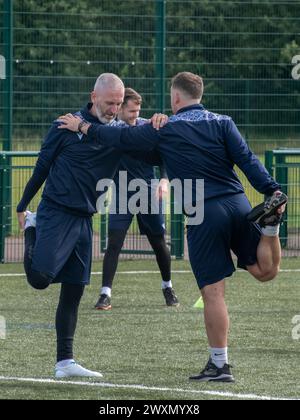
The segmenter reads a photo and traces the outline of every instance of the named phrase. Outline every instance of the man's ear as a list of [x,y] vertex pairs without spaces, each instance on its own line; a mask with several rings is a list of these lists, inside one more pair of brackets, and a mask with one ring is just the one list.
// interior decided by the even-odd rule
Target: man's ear
[[91,102],[94,104],[96,100],[96,95],[95,91],[92,91],[91,94]]
[[175,91],[175,103],[177,106],[180,102],[181,104],[181,98],[180,93],[179,91]]

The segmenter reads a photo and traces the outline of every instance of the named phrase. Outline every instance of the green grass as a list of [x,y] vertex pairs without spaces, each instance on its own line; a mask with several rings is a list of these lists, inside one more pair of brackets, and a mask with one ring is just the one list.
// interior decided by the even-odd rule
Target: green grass
[[[188,390],[230,392],[234,394],[254,394],[260,396],[300,398],[300,342],[292,339],[292,318],[300,313],[300,272],[281,273],[275,282],[265,285],[259,284],[246,273],[239,273],[227,283],[227,299],[232,323],[230,337],[230,361],[235,367],[236,385],[190,383],[187,378],[192,373],[197,373],[207,361],[207,344],[203,321],[203,312],[192,308],[194,302],[198,299],[199,293],[192,274],[173,274],[173,282],[182,305],[177,309],[165,307],[160,289],[160,278],[158,274],[117,275],[113,296],[113,310],[108,313],[97,312],[93,308],[97,295],[100,281],[99,276],[93,276],[91,286],[87,288],[80,309],[79,321],[75,343],[75,354],[78,361],[89,368],[104,372],[104,382],[115,384],[141,384],[152,387],[165,387],[171,390],[164,391],[77,386],[71,385],[6,382],[0,380],[0,399],[89,399],[106,400],[159,399],[163,400],[190,399],[217,399],[221,396],[194,394]],[[54,317],[59,291],[59,286],[53,286],[43,292],[34,291],[27,285],[24,277],[0,277],[0,315],[6,318],[8,330],[6,340],[0,340],[0,377],[52,378],[55,359],[55,340]],[[154,262],[140,260],[120,263],[119,272],[130,270],[158,270]],[[22,266],[13,264],[0,266],[0,273],[23,273]],[[283,260],[283,268],[300,269],[299,259]],[[173,270],[189,269],[189,264],[185,262],[173,262]],[[101,271],[101,264],[95,264],[93,271]],[[187,393],[179,393],[175,388],[185,389]]]

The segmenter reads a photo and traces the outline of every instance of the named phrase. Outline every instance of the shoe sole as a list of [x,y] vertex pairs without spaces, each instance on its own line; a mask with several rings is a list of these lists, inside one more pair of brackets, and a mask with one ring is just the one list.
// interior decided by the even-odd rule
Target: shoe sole
[[110,306],[104,307],[95,307],[96,311],[97,310],[107,311],[112,309],[112,308],[111,304]]
[[251,222],[258,222],[256,221],[260,219],[259,218],[265,214],[265,207],[264,203],[262,203],[250,212],[247,216],[247,220]]
[[60,380],[58,379],[75,378],[88,378],[99,379],[103,378],[103,374],[102,376],[90,375],[71,375],[63,374],[65,375],[60,375],[56,376],[55,374],[55,379]]
[[235,383],[235,382],[234,378],[221,378],[217,379],[209,378],[203,378],[199,379],[191,377],[189,378],[191,381],[204,382],[214,382],[231,383]]
[[269,217],[276,214],[276,211],[282,206],[288,202],[288,200],[287,196],[284,196],[280,202],[268,209],[265,209],[265,203],[263,203],[257,206],[257,208],[252,210],[247,217],[247,220],[254,223],[259,223],[262,217]]

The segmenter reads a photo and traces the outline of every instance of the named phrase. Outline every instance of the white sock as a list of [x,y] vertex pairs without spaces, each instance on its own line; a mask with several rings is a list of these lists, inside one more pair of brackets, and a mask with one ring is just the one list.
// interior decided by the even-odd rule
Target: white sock
[[56,364],[56,368],[62,368],[66,367],[72,363],[76,362],[72,359],[65,359],[67,360],[63,360],[59,362]]
[[104,294],[110,297],[111,297],[111,288],[107,287],[102,287],[101,292],[101,294]]
[[226,347],[224,348],[212,348],[210,349],[211,357],[213,364],[219,368],[223,368],[225,364],[228,364],[228,348]]
[[172,282],[171,280],[169,281],[162,281],[162,289],[171,288],[172,288]]
[[263,228],[262,227],[262,232],[264,236],[273,237],[275,237],[279,235],[280,228],[280,224],[279,224],[275,226],[267,226]]

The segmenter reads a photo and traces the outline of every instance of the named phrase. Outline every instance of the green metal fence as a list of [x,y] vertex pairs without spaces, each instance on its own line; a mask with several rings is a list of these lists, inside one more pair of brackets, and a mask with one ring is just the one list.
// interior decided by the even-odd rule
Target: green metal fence
[[[23,236],[19,230],[16,217],[15,210],[24,188],[32,172],[37,156],[37,152],[0,152],[0,262],[19,262],[23,260],[24,244]],[[285,256],[299,256],[300,248],[300,149],[280,149],[265,152],[265,164],[269,172],[275,177],[289,197],[289,202],[280,234],[283,250]],[[170,211],[166,216],[167,240],[173,257],[181,259],[184,255],[184,221],[182,216],[174,214],[174,198],[171,194],[168,200]],[[138,225],[135,220],[128,234],[122,252],[123,256],[130,257],[137,256],[145,258],[153,254],[146,237],[139,234]],[[94,229],[93,252],[94,259],[101,258],[106,248],[108,214],[94,216]],[[252,205],[256,205],[262,200],[262,196],[253,189],[242,174],[238,172]],[[31,203],[31,209],[36,209],[41,196],[40,191]],[[7,179],[12,180],[8,184]]]
[[300,185],[299,181],[300,177],[300,149],[284,149],[279,149],[265,152],[265,160],[267,169],[276,179],[281,185],[283,191],[289,196],[289,200],[280,234],[282,244],[285,250],[285,254],[291,256],[295,255],[298,256],[300,249]]
[[[32,173],[33,168],[37,157],[38,152],[0,152],[0,258],[0,262],[19,262],[23,260],[24,244],[23,234],[19,230],[15,210],[23,192],[25,186]],[[184,223],[183,216],[174,214],[174,201],[171,197],[170,204],[170,213],[165,216],[167,236],[166,237],[173,257],[180,259],[184,257]],[[154,255],[146,237],[139,234],[138,223],[134,221],[128,233],[124,246],[121,253],[129,258],[137,255],[141,258],[145,258],[149,255]],[[107,226],[108,218],[106,214],[94,216],[94,223],[93,256],[94,260],[102,258],[106,247],[107,235]],[[30,204],[31,209],[35,210],[41,197],[41,190]],[[6,182],[9,177],[11,179],[11,183]]]
[[7,80],[0,80],[0,141],[3,150],[36,150],[50,123],[60,113],[78,110],[87,100],[96,78],[100,73],[108,71],[117,73],[124,79],[125,83],[139,91],[144,98],[143,115],[148,116],[158,110],[170,111],[169,80],[177,72],[186,70],[203,74],[206,86],[204,104],[213,111],[231,114],[257,154],[278,146],[298,147],[300,135],[299,111],[300,105],[300,81],[292,77],[293,58],[300,54],[300,1],[263,0],[259,1],[199,0],[114,0],[71,0],[64,2],[57,0],[0,0],[0,21],[2,25],[0,36],[0,54],[6,58],[7,68]]
[[[300,147],[300,76],[295,59],[300,53],[300,0],[231,1],[227,0],[98,0],[71,0],[64,2],[57,0],[0,0],[0,60],[5,62],[5,79],[0,75],[0,150],[38,150],[42,140],[53,119],[62,113],[76,111],[87,102],[97,76],[103,72],[116,72],[125,83],[140,92],[144,98],[142,115],[146,117],[157,111],[170,112],[169,83],[171,77],[179,71],[191,71],[203,75],[206,84],[204,105],[213,111],[231,115],[255,152],[262,158],[265,151],[281,146]],[[7,154],[2,158],[1,189],[0,194],[2,202],[1,221],[2,248],[4,237],[12,238],[16,234],[12,215],[15,204],[16,189],[21,190],[34,162],[30,162],[27,168],[19,169],[25,176],[18,179],[13,165],[24,165],[18,158]],[[175,231],[181,237],[183,228],[181,222],[172,224],[173,254],[177,254],[174,238]],[[253,205],[262,199],[248,186],[243,176]],[[103,231],[99,254],[104,247],[105,236]],[[300,176],[295,169],[295,185]],[[182,240],[178,239],[178,250]]]

